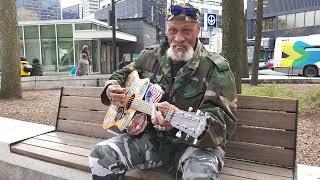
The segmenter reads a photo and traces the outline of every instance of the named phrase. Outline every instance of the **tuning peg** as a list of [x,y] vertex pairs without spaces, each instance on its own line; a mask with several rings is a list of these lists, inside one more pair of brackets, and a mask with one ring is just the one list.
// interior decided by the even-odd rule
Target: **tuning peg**
[[192,106],[191,108],[190,106],[188,109],[188,112],[192,112],[193,110]]
[[181,130],[180,132],[179,130],[176,134],[176,137],[181,138],[182,134]]
[[199,139],[194,139],[193,141],[193,145],[196,145],[198,140]]
[[196,115],[204,115],[202,111],[198,110],[197,109]]
[[187,142],[190,136],[188,134],[185,138],[185,139]]

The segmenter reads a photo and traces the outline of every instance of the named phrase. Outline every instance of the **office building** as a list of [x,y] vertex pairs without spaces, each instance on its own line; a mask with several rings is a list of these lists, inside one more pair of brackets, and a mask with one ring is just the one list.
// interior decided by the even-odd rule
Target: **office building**
[[[165,12],[167,7],[167,3],[166,0],[122,0],[115,4],[115,11],[116,9],[115,15],[117,19],[140,18],[144,18],[153,23],[157,26],[159,27],[159,35],[164,37],[165,15],[164,11]],[[102,4],[104,8],[100,10],[95,13],[95,18],[99,20],[106,21],[108,21],[109,17],[109,11],[111,11],[111,6],[110,1],[105,0]]]
[[22,21],[41,20],[60,20],[61,18],[61,5],[60,0],[17,0],[16,3],[18,21]]
[[62,13],[63,19],[79,19],[80,17],[80,8],[79,4],[71,6],[70,6],[62,9]]
[[[262,36],[266,38],[286,37],[303,36],[305,35],[320,34],[320,0],[285,0],[269,0],[264,4],[263,19],[263,31]],[[248,38],[254,38],[255,33],[256,15],[255,9],[256,7],[256,0],[248,0],[247,5],[247,22]]]
[[80,10],[81,18],[84,18],[89,16],[93,14],[97,11],[99,10],[99,0],[80,0]]

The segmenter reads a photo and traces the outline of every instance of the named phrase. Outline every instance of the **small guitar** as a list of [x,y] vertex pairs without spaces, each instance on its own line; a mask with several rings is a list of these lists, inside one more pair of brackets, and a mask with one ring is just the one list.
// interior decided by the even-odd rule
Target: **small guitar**
[[143,131],[146,126],[147,122],[147,118],[146,114],[154,117],[157,110],[161,111],[166,121],[170,122],[172,126],[178,129],[180,131],[176,135],[182,137],[182,132],[186,134],[186,140],[191,137],[195,139],[194,144],[196,144],[197,139],[202,135],[207,128],[207,122],[208,116],[201,114],[199,110],[197,113],[193,112],[189,112],[181,110],[173,110],[162,108],[157,109],[155,105],[159,99],[159,93],[154,93],[156,97],[150,97],[149,89],[153,85],[148,78],[144,79],[140,79],[137,71],[134,71],[129,74],[125,86],[127,89],[126,96],[127,94],[127,100],[125,103],[124,107],[119,107],[114,105],[110,105],[103,122],[103,128],[106,129],[117,126],[120,131],[126,130],[130,134],[138,134]]

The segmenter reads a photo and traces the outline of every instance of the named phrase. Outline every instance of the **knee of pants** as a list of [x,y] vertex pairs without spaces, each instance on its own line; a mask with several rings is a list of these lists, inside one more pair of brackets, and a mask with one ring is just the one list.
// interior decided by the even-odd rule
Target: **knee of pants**
[[206,162],[189,159],[184,163],[182,171],[182,179],[185,180],[218,180],[219,178],[219,174],[222,169],[221,163],[217,161],[218,162],[212,162],[208,161]]
[[122,163],[118,160],[117,161],[117,156],[113,149],[108,146],[95,145],[92,149],[91,153],[89,156],[89,161],[91,172],[94,175],[100,177],[109,176],[113,174],[121,174],[125,171]]

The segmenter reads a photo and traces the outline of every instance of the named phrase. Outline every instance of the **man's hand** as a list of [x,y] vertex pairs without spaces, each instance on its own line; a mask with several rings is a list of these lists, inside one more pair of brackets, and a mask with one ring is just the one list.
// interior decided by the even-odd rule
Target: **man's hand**
[[120,85],[109,85],[106,91],[106,94],[109,99],[111,103],[112,104],[118,106],[123,106],[124,103],[126,99],[126,94],[125,96],[126,90],[126,89],[121,87]]
[[[156,126],[160,126],[164,128],[161,130],[168,131],[170,130],[173,129],[173,127],[170,122],[166,121],[163,116],[161,112],[157,110],[155,118],[151,119],[152,123]],[[171,110],[178,110],[178,108],[177,107],[173,105],[168,103],[169,102],[160,102],[162,103],[157,103],[156,106],[158,109],[163,109],[165,108]]]

